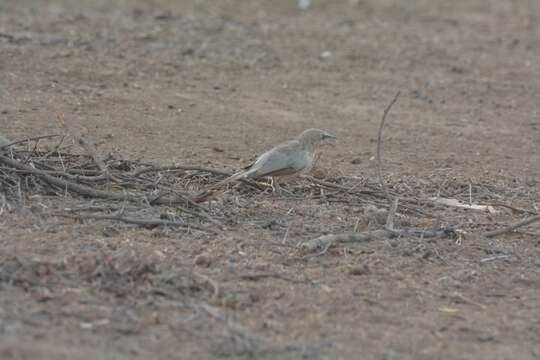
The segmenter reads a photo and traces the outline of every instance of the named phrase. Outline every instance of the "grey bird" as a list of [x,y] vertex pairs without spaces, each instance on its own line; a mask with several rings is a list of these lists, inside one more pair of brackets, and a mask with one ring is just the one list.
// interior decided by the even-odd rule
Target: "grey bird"
[[1,134],[0,135],[0,147],[2,147],[8,145],[12,143],[13,142]]
[[279,185],[276,180],[276,178],[284,177],[309,172],[312,168],[316,159],[316,150],[323,144],[336,137],[327,131],[316,129],[307,129],[300,134],[297,138],[278,145],[262,154],[249,166],[243,170],[212,186],[207,190],[211,190],[237,180],[246,179],[257,179],[265,177],[272,177],[272,185],[275,190],[279,190]]
[[3,153],[8,151],[8,149],[9,148],[5,147],[13,142],[1,134],[0,135],[0,153]]

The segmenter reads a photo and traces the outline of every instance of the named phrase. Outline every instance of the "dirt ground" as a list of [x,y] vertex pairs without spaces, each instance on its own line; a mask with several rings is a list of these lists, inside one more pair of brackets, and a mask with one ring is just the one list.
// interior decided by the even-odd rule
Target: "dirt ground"
[[408,237],[334,246],[318,256],[306,256],[298,244],[321,235],[369,228],[364,212],[368,198],[351,194],[350,201],[330,202],[323,196],[286,197],[267,192],[241,198],[232,190],[223,194],[224,204],[230,204],[228,229],[215,236],[204,232],[169,229],[146,230],[105,221],[76,221],[49,216],[65,203],[44,193],[2,206],[0,221],[0,359],[203,359],[226,358],[326,359],[540,359],[540,223],[489,240],[478,235],[540,211],[540,1],[480,0],[440,1],[356,0],[316,1],[301,11],[294,0],[181,0],[69,1],[5,0],[0,2],[0,132],[13,139],[59,132],[56,114],[61,112],[72,126],[85,129],[100,142],[99,150],[159,164],[197,165],[232,171],[246,165],[253,156],[309,127],[326,128],[339,137],[334,146],[326,147],[316,169],[322,179],[348,178],[375,185],[377,130],[383,110],[398,90],[402,94],[388,117],[384,137],[385,175],[391,191],[420,199],[440,195],[480,204],[495,203],[496,213],[419,204],[416,212],[398,208],[401,224],[428,227],[451,224],[465,232],[463,238],[424,239]]

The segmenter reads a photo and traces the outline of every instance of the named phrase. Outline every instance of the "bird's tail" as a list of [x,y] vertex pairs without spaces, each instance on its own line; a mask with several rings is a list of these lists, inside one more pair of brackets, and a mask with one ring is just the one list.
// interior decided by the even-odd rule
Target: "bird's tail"
[[250,172],[248,171],[241,171],[217,183],[212,185],[205,190],[213,190],[221,187],[231,182],[238,180],[242,178],[249,177],[246,175]]
[[231,182],[245,178],[250,176],[250,170],[243,170],[219,182],[208,187],[195,196],[195,201],[199,202],[203,201],[213,194],[216,190]]

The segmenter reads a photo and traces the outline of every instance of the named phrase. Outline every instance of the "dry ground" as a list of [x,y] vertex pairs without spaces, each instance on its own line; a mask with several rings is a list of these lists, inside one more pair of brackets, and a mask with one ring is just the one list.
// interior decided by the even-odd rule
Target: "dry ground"
[[[13,139],[59,132],[55,114],[62,111],[67,121],[102,141],[100,152],[118,151],[123,157],[165,164],[194,164],[230,170],[244,166],[254,154],[309,127],[328,128],[340,138],[335,146],[327,148],[318,166],[323,177],[374,182],[376,133],[382,110],[399,89],[403,94],[389,116],[385,137],[386,174],[392,191],[422,196],[448,195],[473,202],[496,201],[532,211],[540,211],[540,82],[540,2],[533,0],[402,1],[394,0],[313,1],[313,6],[301,12],[293,0],[68,1],[0,1],[0,130]],[[526,216],[502,207],[496,215],[445,208],[421,207],[423,214],[402,212],[403,223],[426,226],[454,224],[468,233],[463,239],[401,239],[335,246],[322,256],[306,257],[295,245],[318,235],[363,226],[363,197],[351,195],[350,202],[331,202],[307,192],[302,199],[261,194],[238,197],[233,191],[222,195],[231,206],[227,231],[216,236],[201,232],[166,229],[145,230],[103,222],[80,222],[48,216],[53,209],[71,201],[44,194],[4,204],[0,222],[0,359],[204,359],[229,357],[331,359],[540,359],[540,226],[534,225],[488,241],[476,234]]]

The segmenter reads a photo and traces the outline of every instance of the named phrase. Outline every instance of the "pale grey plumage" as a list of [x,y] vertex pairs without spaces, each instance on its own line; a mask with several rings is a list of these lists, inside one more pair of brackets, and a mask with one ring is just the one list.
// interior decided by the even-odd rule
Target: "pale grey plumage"
[[0,147],[5,146],[9,144],[11,144],[12,141],[0,134]]
[[248,170],[242,172],[242,177],[254,179],[267,176],[285,176],[294,174],[303,171],[309,171],[312,167],[314,155],[312,151],[296,140],[279,145],[259,156],[255,162],[250,166]]
[[301,133],[296,139],[280,144],[259,156],[254,163],[244,170],[237,173],[219,183],[215,184],[211,189],[215,188],[236,180],[243,179],[256,179],[264,177],[281,177],[308,172],[312,169],[315,158],[315,151],[318,146],[334,136],[326,131],[317,129],[308,129]]
[[12,141],[0,134],[0,153],[2,153],[8,151],[8,149],[4,146],[6,146],[12,143]]

